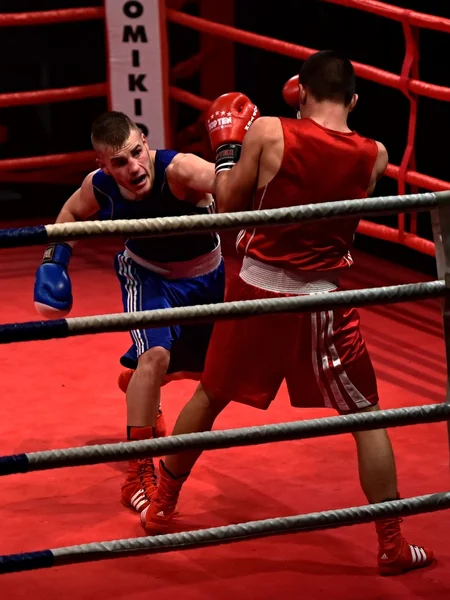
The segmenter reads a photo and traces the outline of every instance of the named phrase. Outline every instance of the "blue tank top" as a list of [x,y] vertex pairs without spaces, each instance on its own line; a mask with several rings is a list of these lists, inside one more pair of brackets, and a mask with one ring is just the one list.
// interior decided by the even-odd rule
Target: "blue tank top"
[[[156,150],[154,181],[150,194],[141,201],[130,201],[123,197],[115,180],[100,170],[95,173],[92,180],[95,197],[100,207],[99,219],[103,220],[136,219],[214,213],[213,205],[208,207],[197,207],[188,202],[179,200],[171,191],[167,183],[165,172],[177,152],[170,150]],[[151,238],[127,239],[124,245],[132,252],[145,260],[159,262],[176,262],[190,260],[210,252],[219,244],[219,236],[214,233],[204,233]]]

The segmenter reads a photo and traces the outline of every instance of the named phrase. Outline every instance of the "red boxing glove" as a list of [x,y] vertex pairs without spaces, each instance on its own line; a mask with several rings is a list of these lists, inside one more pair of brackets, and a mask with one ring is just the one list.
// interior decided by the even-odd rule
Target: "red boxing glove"
[[244,94],[237,92],[223,94],[213,102],[206,114],[206,122],[212,148],[216,151],[216,174],[221,171],[231,169],[239,160],[243,138],[252,124],[260,115],[259,109]]
[[283,97],[286,103],[294,109],[299,110],[299,76],[297,75],[289,79],[285,84],[282,91]]

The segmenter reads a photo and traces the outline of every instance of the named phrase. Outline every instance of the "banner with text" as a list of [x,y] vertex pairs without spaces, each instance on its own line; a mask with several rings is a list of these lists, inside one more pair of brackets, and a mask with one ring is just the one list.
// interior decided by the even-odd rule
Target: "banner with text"
[[164,49],[161,29],[160,0],[105,0],[106,22],[106,30],[108,41],[110,92],[110,108],[125,113],[136,122],[147,136],[150,148],[165,148],[168,137],[166,132],[164,81]]

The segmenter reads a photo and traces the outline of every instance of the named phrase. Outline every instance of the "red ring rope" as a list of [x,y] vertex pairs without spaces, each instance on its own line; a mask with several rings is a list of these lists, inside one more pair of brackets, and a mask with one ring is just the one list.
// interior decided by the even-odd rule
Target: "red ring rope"
[[[400,8],[374,0],[324,0],[330,3],[360,10],[401,22],[404,29],[406,50],[402,74],[398,75],[367,65],[353,62],[357,76],[400,90],[410,99],[411,107],[407,146],[400,166],[389,165],[386,174],[399,182],[399,189],[403,190],[405,183],[431,190],[445,190],[450,188],[450,183],[415,172],[414,146],[417,106],[414,94],[450,102],[450,88],[422,82],[417,77],[418,52],[414,42],[415,31],[411,27],[421,27],[450,33],[450,20]],[[166,16],[168,20],[198,31],[302,60],[308,58],[315,50],[213,22],[172,9],[166,9]],[[89,167],[94,164],[94,155],[92,151],[46,156],[0,160],[0,181],[16,180],[21,170],[23,180],[38,181],[45,180],[47,168]],[[107,95],[108,88],[106,83],[59,89],[0,94],[0,107],[16,106],[74,100]],[[0,27],[35,25],[102,19],[106,16],[103,7],[0,14]],[[370,236],[401,243],[426,254],[434,255],[434,243],[403,230],[404,216],[399,214],[399,230],[366,221],[361,222],[358,231]],[[203,112],[209,107],[211,101],[171,85],[169,91],[171,98],[189,105]],[[181,77],[201,63],[204,56],[200,54],[173,68],[173,73]],[[40,173],[32,170],[39,169]]]
[[[403,233],[400,240],[400,230],[363,220],[359,222],[358,233],[387,241],[396,242],[401,241],[402,244],[426,255],[435,256],[435,247],[433,242],[419,237],[411,233]],[[406,182],[412,185],[419,185],[427,189],[438,191],[448,190],[450,187],[450,183],[414,172],[410,171],[406,173]],[[180,102],[185,103],[203,112],[210,106],[211,101],[200,97],[179,88],[172,86],[169,89],[171,98]],[[398,180],[400,172],[400,166],[389,165],[386,172],[387,176]]]
[[[406,175],[406,182],[411,185],[434,191],[445,191],[450,189],[450,182],[442,180],[412,171],[408,171]],[[173,99],[191,106],[203,112],[208,109],[212,101],[198,96],[192,93],[174,86],[169,86],[170,97]],[[390,164],[386,171],[386,175],[393,179],[398,179],[400,170],[399,166]],[[1,168],[2,161],[0,161]]]
[[443,32],[450,33],[450,19],[421,13],[387,4],[376,0],[325,0],[326,2],[343,6],[349,8],[359,9],[365,12],[371,13],[414,26],[424,28],[431,29]]
[[205,111],[210,107],[211,101],[196,95],[187,91],[173,86],[169,86],[169,93],[171,98],[180,102],[191,106],[201,111]]
[[[0,160],[0,181],[9,182],[44,182],[50,180],[54,182],[68,182],[71,176],[78,170],[84,171],[95,168],[95,154],[90,151],[66,153],[62,154]],[[56,89],[31,91],[0,94],[0,108],[41,104],[46,104],[107,96],[108,92],[108,83],[103,83]],[[69,22],[100,20],[105,18],[105,7],[88,7],[59,10],[17,13],[6,13],[0,14],[0,27],[31,26]]]
[[[410,102],[410,113],[407,143],[402,161],[400,166],[389,165],[386,174],[398,181],[399,194],[404,194],[406,184],[432,190],[450,190],[450,183],[416,172],[414,146],[417,117],[417,95],[429,97],[438,100],[450,101],[450,88],[424,82],[418,79],[418,27],[427,28],[450,33],[450,20],[399,8],[376,0],[324,0],[327,2],[383,16],[402,23],[405,40],[405,55],[401,74],[397,75],[371,66],[352,61],[357,75],[365,79],[397,89],[405,94]],[[206,34],[218,36],[235,42],[303,60],[313,54],[316,50],[213,22],[172,9],[168,9],[165,14],[168,20]],[[435,251],[433,242],[421,238],[415,235],[416,221],[412,218],[411,223],[412,232],[404,232],[404,215],[398,215],[398,230],[363,220],[357,230],[361,233],[389,241],[397,242],[429,255],[434,255]],[[209,101],[174,87],[170,87],[170,94],[172,98],[204,111]]]
[[45,104],[89,98],[107,96],[107,83],[101,84],[94,84],[82,86],[76,86],[67,88],[32,91],[24,92],[6,93],[0,94],[0,107],[7,107],[42,104]]
[[435,246],[432,241],[421,238],[416,235],[406,232],[403,235],[401,239],[399,239],[399,230],[393,228],[368,221],[361,220],[358,226],[357,232],[364,235],[391,242],[397,243],[401,241],[402,245],[406,246],[429,256],[435,256]]
[[76,152],[52,155],[40,156],[24,158],[4,159],[0,159],[0,173],[6,171],[21,171],[30,170],[36,168],[56,167],[67,166],[76,163],[91,163],[95,164],[95,153],[92,151],[82,151],[80,152]]
[[0,14],[0,27],[23,26],[34,26],[46,24],[55,24],[65,22],[83,21],[103,19],[105,16],[105,11],[103,7],[94,7],[92,8],[77,8],[69,9],[19,13],[4,13]]
[[[286,42],[258,34],[238,29],[234,27],[213,22],[172,9],[166,10],[167,20],[211,35],[215,35],[229,40],[294,58],[304,60],[316,52],[316,50]],[[403,91],[404,83],[402,77],[375,67],[352,61],[357,75],[369,80]],[[450,101],[450,88],[427,83],[418,80],[411,79],[406,82],[410,91],[417,94],[435,99]]]

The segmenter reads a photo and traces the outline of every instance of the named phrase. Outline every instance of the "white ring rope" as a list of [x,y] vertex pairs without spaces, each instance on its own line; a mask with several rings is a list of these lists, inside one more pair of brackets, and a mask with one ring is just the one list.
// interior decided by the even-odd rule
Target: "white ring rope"
[[446,282],[442,280],[383,287],[320,293],[308,295],[257,300],[248,300],[143,311],[128,313],[120,313],[43,321],[38,321],[0,325],[0,344],[67,337],[97,333],[128,331],[145,326],[154,328],[167,326],[169,324],[191,324],[256,316],[273,313],[308,312],[319,310],[330,310],[344,306],[358,307],[384,303],[395,303],[443,296],[447,294]]
[[214,214],[127,220],[86,221],[71,223],[62,223],[29,227],[4,229],[0,230],[0,248],[8,248],[43,244],[52,241],[76,240],[93,237],[117,236],[138,237],[163,236],[212,232],[250,227],[254,228],[321,220],[321,219],[356,218],[409,211],[429,210],[450,203],[450,191],[397,196],[389,196],[320,203],[276,209]]
[[257,227],[323,219],[370,216],[410,210],[426,210],[437,206],[439,201],[450,201],[450,191],[397,196],[391,196],[320,203],[276,209],[215,214],[128,220],[79,222],[54,224],[45,226],[50,239],[80,239],[86,237],[109,235],[122,235],[138,237],[202,232],[233,229],[245,227]]

